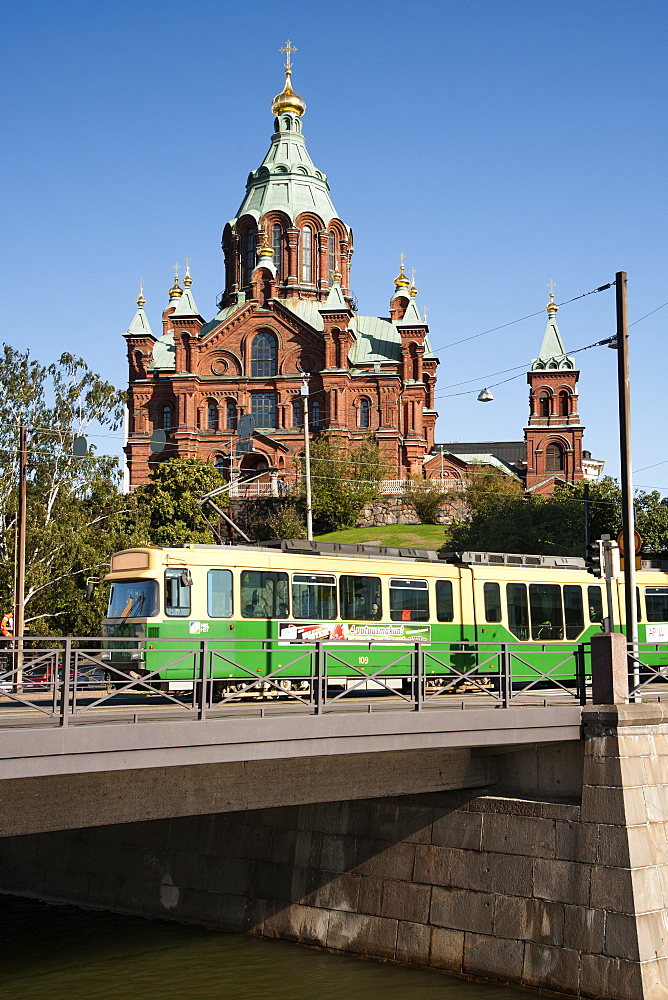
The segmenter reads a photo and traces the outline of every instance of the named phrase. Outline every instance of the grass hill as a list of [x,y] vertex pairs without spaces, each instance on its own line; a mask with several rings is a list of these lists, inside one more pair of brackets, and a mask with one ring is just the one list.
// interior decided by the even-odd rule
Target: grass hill
[[346,543],[361,543],[408,547],[439,550],[446,542],[445,526],[441,525],[418,524],[416,525],[388,525],[372,527],[344,529],[315,536],[316,540],[331,541]]

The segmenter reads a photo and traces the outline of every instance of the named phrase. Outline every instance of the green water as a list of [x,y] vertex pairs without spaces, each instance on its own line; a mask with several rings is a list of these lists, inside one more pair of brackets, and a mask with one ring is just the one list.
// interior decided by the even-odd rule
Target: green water
[[471,983],[440,973],[411,969],[331,954],[288,943],[214,932],[194,927],[43,903],[0,895],[0,994],[4,1000],[195,1000],[517,1000],[530,994],[509,988]]

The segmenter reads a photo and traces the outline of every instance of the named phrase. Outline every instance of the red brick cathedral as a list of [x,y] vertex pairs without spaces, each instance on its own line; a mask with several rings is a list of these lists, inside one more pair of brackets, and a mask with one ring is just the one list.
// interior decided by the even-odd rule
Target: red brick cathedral
[[[146,483],[154,465],[171,458],[200,456],[214,463],[228,479],[262,476],[273,481],[272,493],[295,480],[304,443],[304,379],[307,375],[310,433],[329,432],[349,443],[374,432],[389,467],[388,479],[401,480],[408,476],[465,479],[473,464],[492,464],[511,475],[526,476],[527,488],[550,493],[559,482],[574,482],[583,477],[582,429],[577,412],[576,371],[561,342],[552,297],[543,347],[530,372],[531,413],[524,441],[434,445],[436,358],[430,346],[427,325],[417,306],[417,290],[400,266],[386,317],[358,315],[350,289],[353,233],[333,207],[326,175],[312,164],[301,128],[306,105],[291,86],[290,46],[288,42],[285,89],[273,100],[274,132],[264,162],[248,176],[245,196],[235,217],[224,226],[225,287],[213,320],[204,320],[196,305],[188,266],[181,286],[175,278],[158,337],[152,333],[140,293],[137,312],[125,336],[129,363],[129,425],[126,449],[130,486]],[[243,414],[253,414],[256,429],[250,444],[240,447],[235,430]],[[164,431],[163,450],[151,451],[150,439],[156,430]]]
[[[438,362],[430,347],[427,326],[416,305],[417,290],[400,267],[387,318],[358,315],[349,289],[353,234],[334,209],[326,175],[312,164],[301,128],[306,103],[292,89],[288,52],[285,89],[273,100],[274,130],[265,160],[248,177],[245,196],[235,218],[224,227],[225,285],[216,317],[206,322],[195,305],[189,268],[181,286],[175,279],[162,320],[162,335],[154,336],[145,313],[143,294],[126,337],[130,369],[128,457],[131,486],[146,482],[153,464],[171,457],[203,456],[223,470],[248,475],[263,469],[286,481],[293,479],[304,440],[303,372],[309,375],[309,421],[312,432],[329,431],[353,441],[373,431],[395,479],[422,474],[424,461],[433,447],[436,416],[432,402]],[[241,415],[252,413],[257,427],[249,453],[237,455],[235,429]],[[148,442],[155,428],[166,431],[164,452],[153,455]]]

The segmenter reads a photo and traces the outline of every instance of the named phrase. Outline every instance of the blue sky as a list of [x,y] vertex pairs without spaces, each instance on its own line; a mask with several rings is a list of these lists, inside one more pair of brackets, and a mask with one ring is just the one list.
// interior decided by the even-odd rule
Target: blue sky
[[[2,17],[4,113],[2,263],[2,339],[48,362],[65,350],[81,355],[105,377],[122,387],[127,379],[123,334],[134,312],[138,278],[144,276],[148,315],[156,331],[173,276],[172,264],[190,255],[196,302],[207,320],[224,282],[220,234],[242,200],[247,173],[262,161],[272,130],[271,99],[283,86],[281,47],[288,36],[296,46],[293,84],[309,104],[303,127],[313,161],[329,175],[333,203],[355,234],[352,284],[362,313],[385,315],[401,251],[415,270],[421,308],[427,307],[433,346],[439,351],[438,440],[519,440],[528,413],[525,377],[497,386],[494,403],[477,403],[479,389],[509,376],[490,374],[529,363],[541,346],[545,313],[454,347],[452,343],[544,308],[550,278],[560,302],[612,280],[619,269],[629,273],[629,312],[631,323],[668,301],[666,258],[666,36],[668,7],[663,0],[561,0],[441,0],[437,2],[238,2],[234,0],[118,0],[114,3],[26,1],[4,5]],[[664,426],[667,306],[633,326],[631,354],[635,470],[668,460]],[[600,348],[578,354],[585,446],[617,475],[616,352]],[[614,290],[563,307],[557,316],[567,349],[579,348],[615,333]],[[636,475],[636,484],[668,493],[668,461]],[[121,442],[98,441],[114,451]]]

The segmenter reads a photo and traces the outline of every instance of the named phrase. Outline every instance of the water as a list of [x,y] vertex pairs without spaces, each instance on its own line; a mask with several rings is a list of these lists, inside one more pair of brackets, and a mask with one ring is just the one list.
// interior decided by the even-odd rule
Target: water
[[215,932],[187,926],[2,896],[0,900],[0,990],[4,1000],[126,1000],[133,997],[139,1000],[520,1000],[529,994],[510,988],[468,982],[442,973],[412,969],[331,954],[288,943]]

